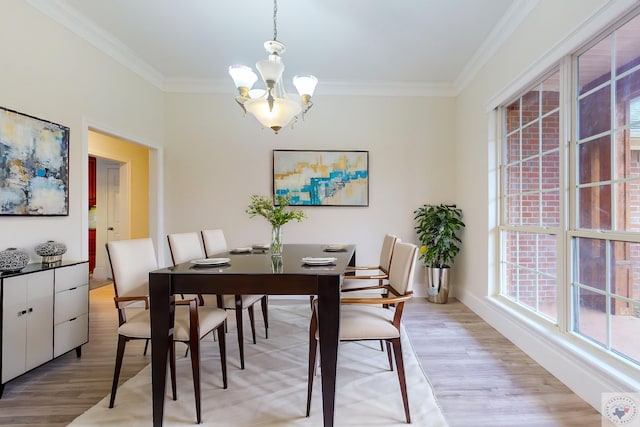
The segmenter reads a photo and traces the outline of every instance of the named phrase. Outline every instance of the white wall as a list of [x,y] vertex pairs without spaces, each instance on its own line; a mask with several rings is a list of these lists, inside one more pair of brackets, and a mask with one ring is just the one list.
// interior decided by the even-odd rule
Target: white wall
[[164,94],[99,51],[21,0],[5,0],[0,3],[0,58],[0,106],[68,126],[70,130],[70,197],[69,217],[0,217],[0,250],[13,246],[29,251],[33,263],[41,260],[33,251],[36,244],[52,239],[67,244],[66,259],[88,259],[87,226],[87,147],[85,122],[100,123],[142,140],[161,145],[164,137]]
[[[600,31],[610,20],[635,3],[629,0],[607,2],[603,0],[540,0],[535,8],[506,44],[499,49],[457,99],[456,182],[456,193],[459,204],[466,213],[465,217],[467,226],[463,235],[464,249],[456,264],[458,276],[458,297],[492,325],[569,386],[579,395],[599,410],[601,392],[628,390],[633,381],[621,364],[615,365],[624,369],[618,371],[604,368],[605,358],[586,358],[576,351],[569,336],[559,333],[556,328],[537,328],[524,319],[518,320],[496,307],[488,296],[492,287],[496,287],[494,238],[496,234],[495,203],[496,188],[488,176],[495,176],[495,150],[489,135],[489,122],[492,116],[487,110],[490,101],[503,94],[503,90],[513,82],[530,83],[525,77],[530,74],[535,75]],[[637,368],[634,386],[638,387]]]
[[304,207],[308,218],[301,223],[293,222],[284,227],[284,242],[356,243],[358,263],[377,264],[383,235],[392,232],[405,241],[417,241],[413,227],[413,210],[424,203],[454,201],[454,113],[455,103],[452,98],[344,97],[323,95],[320,87],[305,121],[297,124],[293,130],[286,128],[276,135],[269,129],[264,129],[250,116],[244,117],[231,95],[169,94],[167,104],[167,128],[165,152],[166,232],[178,232],[223,227],[230,247],[269,242],[270,226],[263,218],[249,218],[245,211],[251,194],[272,194],[272,149],[307,149],[368,150],[370,166],[370,199],[368,207]]

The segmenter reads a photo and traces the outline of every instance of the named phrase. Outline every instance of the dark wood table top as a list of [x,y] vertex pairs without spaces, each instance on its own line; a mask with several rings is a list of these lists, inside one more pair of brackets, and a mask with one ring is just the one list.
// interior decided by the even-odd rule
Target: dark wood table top
[[[327,245],[313,244],[285,244],[280,260],[276,257],[272,257],[268,251],[253,251],[245,253],[238,253],[226,252],[217,254],[209,258],[230,258],[229,264],[214,266],[210,265],[202,266],[189,262],[180,264],[176,266],[154,271],[153,273],[180,275],[186,274],[193,275],[271,275],[275,274],[292,275],[336,275],[343,274],[347,266],[352,259],[355,249],[355,245],[344,245],[344,251],[327,251]],[[305,257],[315,257],[320,258],[335,257],[336,261],[329,265],[305,265],[302,260]]]

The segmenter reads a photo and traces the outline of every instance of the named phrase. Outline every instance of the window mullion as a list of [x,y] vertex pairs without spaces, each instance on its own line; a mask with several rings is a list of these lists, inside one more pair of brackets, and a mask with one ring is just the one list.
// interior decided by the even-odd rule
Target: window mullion
[[571,254],[572,250],[570,237],[568,232],[575,224],[574,216],[569,213],[575,211],[574,197],[576,190],[576,179],[575,166],[568,160],[574,158],[576,147],[572,142],[576,140],[576,130],[573,126],[575,111],[571,106],[577,92],[577,84],[571,84],[577,80],[577,69],[573,66],[578,63],[572,57],[565,57],[561,62],[559,67],[560,85],[560,108],[559,139],[560,151],[559,155],[560,179],[560,228],[561,232],[557,241],[558,267],[557,281],[558,297],[557,312],[558,326],[561,332],[566,332],[571,329],[572,313],[571,285],[572,281]]

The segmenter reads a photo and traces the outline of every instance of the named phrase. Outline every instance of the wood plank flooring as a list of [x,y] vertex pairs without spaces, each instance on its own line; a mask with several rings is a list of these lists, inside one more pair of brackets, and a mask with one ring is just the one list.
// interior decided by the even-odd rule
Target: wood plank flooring
[[[595,427],[601,425],[599,414],[462,304],[454,299],[443,305],[429,303],[420,298],[415,298],[405,311],[405,325],[423,367],[433,386],[444,413],[451,427],[520,426],[542,427],[567,426]],[[83,347],[81,359],[73,351],[6,384],[0,404],[0,426],[64,426],[100,400],[110,392],[115,356],[117,319],[111,286],[105,286],[90,291],[90,342]],[[150,356],[142,356],[143,342],[131,342],[127,347],[121,378],[122,382],[134,375],[150,362]],[[277,299],[272,299],[270,304],[278,304]]]
[[570,426],[601,427],[601,418],[599,413],[533,360],[460,302],[454,299],[445,304],[428,303],[425,298],[414,298],[405,310],[403,321],[424,371],[432,384],[444,414],[451,427],[478,427],[519,426],[542,427]]

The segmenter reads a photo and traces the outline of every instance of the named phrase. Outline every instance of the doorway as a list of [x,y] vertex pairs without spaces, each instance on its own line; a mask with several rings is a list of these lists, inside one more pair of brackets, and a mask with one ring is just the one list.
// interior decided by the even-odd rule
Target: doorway
[[89,129],[88,136],[88,155],[96,158],[95,195],[95,206],[89,208],[89,249],[90,255],[92,250],[91,227],[95,227],[95,264],[92,277],[97,280],[107,280],[111,274],[105,247],[109,240],[149,237],[149,199],[150,195],[149,168],[150,148],[116,137]]

